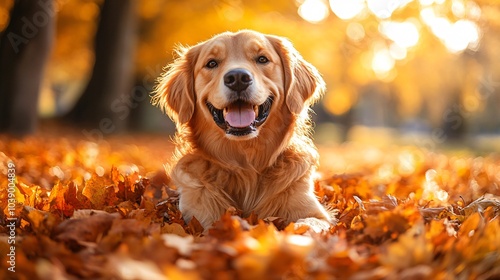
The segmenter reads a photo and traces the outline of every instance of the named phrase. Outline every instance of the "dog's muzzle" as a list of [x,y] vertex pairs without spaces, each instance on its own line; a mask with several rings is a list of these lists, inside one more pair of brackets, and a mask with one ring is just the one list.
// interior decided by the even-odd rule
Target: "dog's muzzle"
[[223,80],[224,84],[230,92],[229,97],[229,105],[224,108],[217,108],[207,101],[207,106],[216,124],[228,134],[235,136],[244,136],[256,131],[258,127],[264,123],[268,116],[274,99],[270,95],[263,104],[257,105],[250,102],[249,96],[250,92],[249,88],[254,82],[251,72],[243,68],[236,68],[229,71],[224,75]]

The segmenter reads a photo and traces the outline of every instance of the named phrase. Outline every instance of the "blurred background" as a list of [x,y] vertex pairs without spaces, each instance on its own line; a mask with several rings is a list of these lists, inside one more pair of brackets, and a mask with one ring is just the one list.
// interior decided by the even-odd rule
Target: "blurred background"
[[149,95],[162,68],[172,60],[176,44],[191,45],[228,30],[252,29],[289,38],[304,57],[319,69],[327,83],[328,91],[321,103],[315,106],[316,142],[324,145],[353,141],[412,145],[431,150],[447,146],[459,145],[481,150],[500,150],[500,1],[472,0],[251,0],[14,0],[0,0],[0,131],[18,134],[34,133],[41,120],[53,120],[81,127],[83,137],[96,141],[108,135],[131,131],[162,132],[174,133],[174,126],[158,108],[151,106]]

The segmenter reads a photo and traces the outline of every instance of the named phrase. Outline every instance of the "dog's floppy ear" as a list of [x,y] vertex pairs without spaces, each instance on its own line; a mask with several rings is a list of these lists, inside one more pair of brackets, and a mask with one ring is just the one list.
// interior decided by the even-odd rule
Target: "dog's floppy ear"
[[268,38],[281,58],[284,72],[285,86],[284,84],[286,104],[292,114],[300,114],[304,108],[308,107],[316,102],[321,97],[325,90],[325,82],[315,67],[303,59],[297,50],[293,46],[291,42],[284,38],[268,35]]
[[196,47],[190,48],[179,47],[176,51],[178,58],[174,60],[171,64],[166,67],[165,71],[158,80],[158,84],[155,88],[152,98],[152,104],[159,106],[162,110],[166,112],[171,119],[178,124],[187,123],[191,118],[194,112],[196,99],[194,89],[194,72],[193,67],[199,52]]

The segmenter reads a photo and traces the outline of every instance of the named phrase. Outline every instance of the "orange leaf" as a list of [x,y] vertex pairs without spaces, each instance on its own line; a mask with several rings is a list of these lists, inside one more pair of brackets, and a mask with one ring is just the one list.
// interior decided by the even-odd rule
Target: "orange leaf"
[[101,177],[94,173],[90,179],[85,182],[85,186],[82,191],[82,194],[88,198],[92,204],[95,209],[102,209],[106,206],[113,206],[117,201],[117,196],[116,198],[114,187],[109,185],[109,181],[102,177]]
[[64,216],[69,217],[73,215],[74,209],[73,205],[66,201],[66,197],[70,198],[71,195],[76,196],[76,192],[73,192],[68,196],[69,188],[64,186],[58,183],[52,188],[49,198],[50,204],[50,210],[52,211],[56,210],[61,212]]

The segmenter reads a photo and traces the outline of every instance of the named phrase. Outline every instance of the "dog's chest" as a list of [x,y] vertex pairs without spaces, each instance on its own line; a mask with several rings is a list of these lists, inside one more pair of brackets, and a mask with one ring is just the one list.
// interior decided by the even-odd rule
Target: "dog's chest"
[[243,212],[243,214],[247,215],[260,208],[261,204],[266,203],[273,199],[274,196],[286,190],[294,181],[291,177],[286,180],[282,180],[282,178],[274,176],[275,171],[271,169],[259,174],[252,172],[235,172],[228,171],[228,180],[224,187],[224,190],[231,199],[235,207]]
[[222,208],[233,206],[242,211],[246,215],[261,208],[265,205],[274,204],[274,198],[288,192],[295,185],[299,182],[303,181],[313,169],[310,161],[306,160],[306,155],[293,157],[283,153],[272,165],[262,170],[257,171],[253,168],[244,168],[240,166],[231,166],[219,164],[219,162],[209,159],[192,156],[188,156],[179,161],[173,171],[172,177],[177,186],[185,190],[181,194],[190,191],[196,192],[214,197],[214,201],[218,199]]

